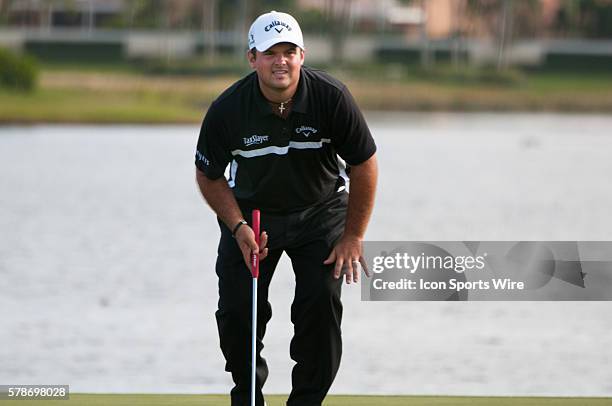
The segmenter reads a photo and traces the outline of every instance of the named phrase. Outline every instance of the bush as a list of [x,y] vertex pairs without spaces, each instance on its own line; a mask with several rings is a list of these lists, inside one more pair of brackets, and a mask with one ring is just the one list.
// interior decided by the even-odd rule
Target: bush
[[36,61],[32,58],[28,56],[15,54],[7,50],[0,48],[0,87],[25,91],[31,91],[35,89],[37,85],[38,73],[38,67]]

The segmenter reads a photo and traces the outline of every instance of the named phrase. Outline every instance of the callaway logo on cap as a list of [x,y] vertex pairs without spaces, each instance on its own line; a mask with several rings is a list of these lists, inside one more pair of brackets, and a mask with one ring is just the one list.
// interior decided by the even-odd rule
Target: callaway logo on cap
[[280,12],[272,11],[258,17],[253,23],[250,28],[248,38],[248,45],[249,49],[255,48],[261,52],[265,51],[277,43],[286,42],[292,43],[304,50],[303,38],[301,30],[298,23],[291,15]]

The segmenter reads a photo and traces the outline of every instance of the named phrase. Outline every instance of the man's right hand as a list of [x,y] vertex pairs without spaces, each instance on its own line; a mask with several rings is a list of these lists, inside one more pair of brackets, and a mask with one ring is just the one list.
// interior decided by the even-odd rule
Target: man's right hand
[[260,241],[259,248],[255,240],[255,234],[251,227],[246,225],[240,227],[236,233],[235,237],[244,259],[245,263],[250,271],[252,271],[251,256],[255,253],[259,252],[259,257],[260,261],[265,259],[268,254],[268,248],[266,247],[268,240],[267,232],[263,231],[260,236]]

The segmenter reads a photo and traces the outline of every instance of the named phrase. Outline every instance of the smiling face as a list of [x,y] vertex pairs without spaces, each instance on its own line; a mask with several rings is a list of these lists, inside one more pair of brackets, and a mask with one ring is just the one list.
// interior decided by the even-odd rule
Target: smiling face
[[304,51],[295,45],[290,43],[279,43],[262,52],[258,51],[253,55],[251,51],[247,52],[250,65],[257,73],[261,90],[265,97],[272,101],[280,102],[292,97],[296,90],[299,79],[300,69],[304,61]]

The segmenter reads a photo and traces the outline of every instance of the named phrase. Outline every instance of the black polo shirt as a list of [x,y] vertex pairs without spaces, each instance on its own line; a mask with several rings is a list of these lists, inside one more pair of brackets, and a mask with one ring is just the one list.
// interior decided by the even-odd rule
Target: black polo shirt
[[345,85],[321,71],[302,66],[298,86],[289,116],[285,119],[274,114],[270,105],[261,93],[256,72],[251,73],[228,88],[212,103],[204,119],[199,135],[195,164],[208,178],[213,180],[222,177],[229,163],[228,183],[242,208],[256,208],[271,212],[293,212],[324,202],[344,186],[343,165],[338,156],[351,165],[357,165],[369,159],[376,152],[376,146],[363,116]]

